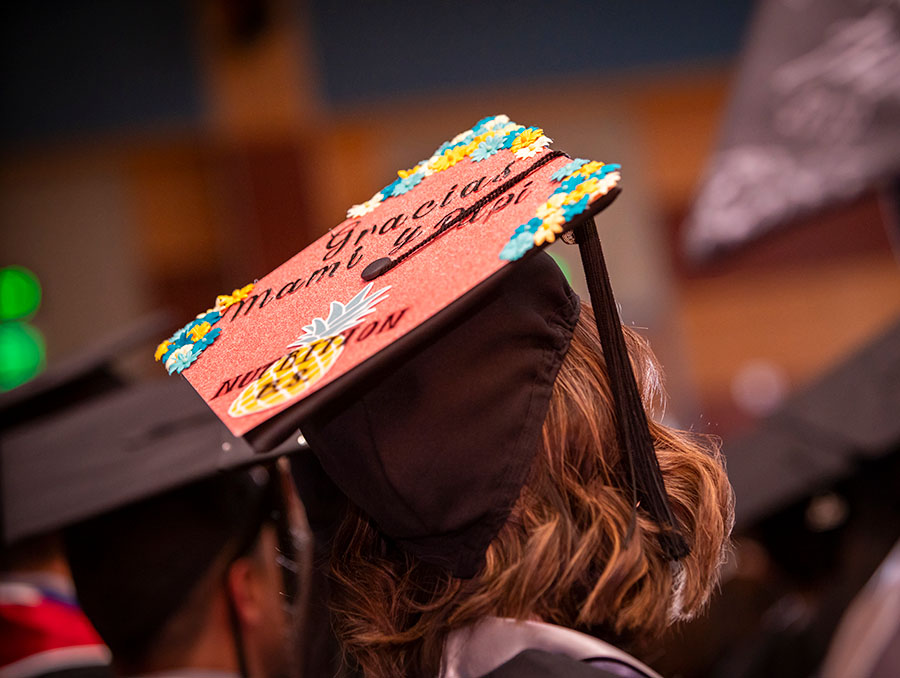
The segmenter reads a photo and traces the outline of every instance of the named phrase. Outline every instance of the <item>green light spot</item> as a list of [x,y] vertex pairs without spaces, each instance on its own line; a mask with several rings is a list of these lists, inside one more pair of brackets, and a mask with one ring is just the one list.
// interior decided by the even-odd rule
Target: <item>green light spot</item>
[[36,312],[41,302],[41,287],[37,277],[29,270],[20,266],[9,266],[0,269],[0,321],[26,319]]
[[557,264],[563,273],[567,281],[570,285],[574,284],[572,279],[570,266],[566,260],[561,256],[552,251],[548,250],[548,252]]
[[0,391],[6,391],[22,384],[38,374],[45,366],[46,351],[44,337],[40,331],[27,323],[14,322],[0,323]]

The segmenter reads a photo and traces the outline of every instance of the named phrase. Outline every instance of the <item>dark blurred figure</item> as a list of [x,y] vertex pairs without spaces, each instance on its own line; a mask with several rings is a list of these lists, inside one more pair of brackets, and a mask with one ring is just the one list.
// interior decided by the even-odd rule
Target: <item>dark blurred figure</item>
[[282,515],[278,474],[260,468],[220,474],[100,516],[65,531],[72,571],[85,609],[113,652],[116,673],[124,676],[202,669],[263,678],[286,678],[292,675],[291,618],[282,594],[285,587],[278,561],[278,525]]
[[126,381],[116,370],[115,362],[126,352],[158,331],[159,318],[151,318],[97,344],[89,350],[56,365],[36,379],[0,396],[0,480],[2,484],[2,553],[0,557],[0,674],[5,678],[31,678],[39,676],[57,676],[61,678],[107,678],[111,676],[109,651],[79,607],[58,531],[64,517],[58,514],[33,515],[33,520],[20,521],[15,486],[17,476],[7,450],[16,447],[19,434],[30,427],[51,425],[53,420],[71,410],[125,387]]
[[283,678],[300,675],[303,626],[310,578],[311,542],[302,507],[286,470],[276,462],[282,454],[302,449],[295,440],[268,454],[257,454],[246,442],[230,434],[192,389],[179,378],[117,390],[39,426],[25,427],[4,449],[9,524],[20,526],[50,515],[62,527],[72,575],[82,607],[112,651],[114,671],[120,675],[209,671],[260,678]]
[[70,575],[57,535],[51,534],[20,542],[4,548],[0,568],[0,674],[5,678],[107,678],[113,675],[109,667],[110,653],[78,605]]

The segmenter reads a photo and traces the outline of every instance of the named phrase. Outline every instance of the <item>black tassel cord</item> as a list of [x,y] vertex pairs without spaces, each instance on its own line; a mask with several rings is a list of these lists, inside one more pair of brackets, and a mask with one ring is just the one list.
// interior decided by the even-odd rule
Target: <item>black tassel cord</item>
[[661,528],[658,539],[666,555],[673,560],[681,559],[689,553],[689,548],[678,526],[677,520],[671,510],[649,429],[646,415],[628,355],[619,317],[594,219],[590,217],[575,228],[575,238],[580,251],[599,336],[603,349],[613,395],[617,435],[635,495],[635,511],[638,504]]

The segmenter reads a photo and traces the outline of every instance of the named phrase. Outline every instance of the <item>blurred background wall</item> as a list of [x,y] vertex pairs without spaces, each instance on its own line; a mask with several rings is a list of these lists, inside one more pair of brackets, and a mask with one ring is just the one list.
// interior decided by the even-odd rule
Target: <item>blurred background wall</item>
[[[505,113],[517,122],[542,126],[563,151],[623,165],[624,194],[599,222],[624,320],[644,329],[667,370],[670,421],[723,436],[726,444],[747,434],[798,392],[886,328],[900,315],[900,273],[891,240],[897,208],[877,182],[825,211],[803,216],[740,251],[699,265],[683,257],[684,225],[715,143],[757,4],[746,0],[555,1],[415,2],[408,0],[188,0],[57,2],[4,3],[0,20],[2,108],[0,183],[0,266],[19,265],[34,271],[43,289],[42,304],[28,321],[45,337],[47,361],[54,362],[152,309],[169,306],[182,320],[209,306],[215,296],[262,276],[343,218],[348,205],[364,201],[405,167],[487,114]],[[709,675],[723,648],[688,637],[679,640],[692,661],[670,648],[657,659],[682,675]],[[773,593],[747,602],[749,626],[778,596]],[[579,286],[577,262],[561,243],[553,251]]]

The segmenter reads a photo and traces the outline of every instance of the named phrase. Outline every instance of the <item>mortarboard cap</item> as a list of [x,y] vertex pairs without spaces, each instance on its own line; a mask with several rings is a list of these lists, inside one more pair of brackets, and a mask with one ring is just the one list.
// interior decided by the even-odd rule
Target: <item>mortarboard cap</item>
[[214,416],[188,385],[175,380],[163,380],[121,389],[71,409],[49,421],[38,420],[5,433],[3,440],[3,467],[4,537],[7,543],[54,530],[226,470],[266,460],[292,448],[292,441],[261,456],[243,440],[231,434]]
[[168,313],[160,312],[143,317],[115,332],[105,336],[88,348],[55,364],[35,378],[10,391],[0,394],[0,432],[40,418],[46,418],[92,398],[124,386],[128,381],[117,368],[117,364],[131,351],[143,344],[148,343],[171,321]]
[[681,557],[686,548],[669,509],[592,219],[619,194],[619,166],[569,157],[553,149],[541,129],[517,125],[504,116],[492,116],[445,143],[368,200],[349,209],[347,219],[264,278],[217,299],[215,305],[159,345],[156,356],[170,373],[181,372],[232,432],[264,450],[303,431],[309,434],[312,448],[337,485],[372,516],[386,534],[426,560],[449,565],[459,576],[470,576],[493,535],[512,506],[534,454],[556,372],[566,352],[578,312],[577,301],[559,271],[540,250],[558,238],[579,244],[614,393],[617,429],[635,499],[663,527],[661,540],[671,558]]
[[106,642],[121,648],[146,642],[185,601],[201,576],[228,545],[248,546],[265,518],[280,509],[282,500],[265,470],[247,468],[302,448],[294,439],[261,454],[227,430],[186,382],[162,379],[140,384],[129,383],[117,374],[113,363],[130,348],[162,330],[157,316],[103,341],[6,397],[2,435],[3,544],[9,544],[61,529],[81,604]]
[[746,528],[763,520],[799,500],[819,492],[842,479],[860,472],[868,462],[896,451],[900,446],[900,322],[896,319],[891,325],[811,384],[788,399],[782,407],[764,420],[750,433],[725,448],[738,503],[737,526]]
[[[14,533],[21,537],[37,536],[41,531],[26,530],[22,532],[11,525],[14,520],[7,517],[7,500],[17,498],[15,471],[11,472],[7,460],[8,440],[15,437],[17,431],[29,426],[50,426],[54,419],[93,400],[125,388],[130,380],[119,367],[121,362],[135,350],[149,343],[171,320],[167,313],[161,312],[145,316],[117,331],[107,335],[86,349],[56,363],[39,376],[10,391],[0,394],[0,485],[3,489],[0,504],[0,533],[5,544],[12,543]],[[47,520],[46,529],[51,530],[59,526]]]

